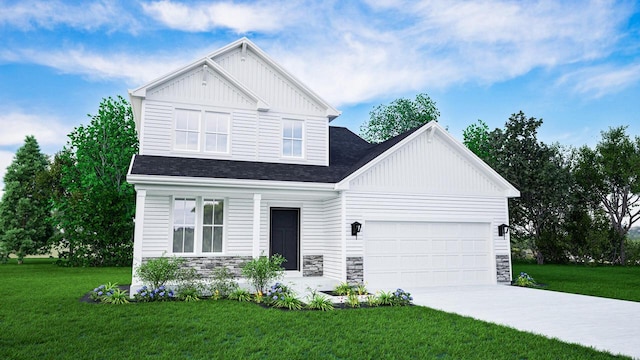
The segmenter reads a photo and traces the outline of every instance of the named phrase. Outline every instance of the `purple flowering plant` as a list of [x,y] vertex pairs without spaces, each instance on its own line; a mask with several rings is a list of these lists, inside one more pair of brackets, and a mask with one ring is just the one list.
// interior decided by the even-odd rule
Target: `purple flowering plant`
[[411,296],[411,294],[399,288],[391,294],[391,302],[392,306],[405,306],[410,305],[413,299]]
[[141,287],[143,288],[138,289],[134,295],[134,298],[139,302],[165,301],[175,300],[176,296],[175,292],[171,289],[161,286],[157,288],[150,288],[146,286]]
[[100,285],[92,290],[90,296],[91,299],[97,302],[106,302],[105,300],[111,296],[112,296],[114,292],[117,288],[117,283],[109,283]]

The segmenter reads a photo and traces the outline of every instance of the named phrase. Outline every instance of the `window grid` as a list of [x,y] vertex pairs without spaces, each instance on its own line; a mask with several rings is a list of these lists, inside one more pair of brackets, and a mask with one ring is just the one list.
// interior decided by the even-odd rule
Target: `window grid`
[[283,128],[282,137],[283,141],[282,146],[282,152],[283,156],[290,157],[303,157],[303,121],[287,119],[283,121]]
[[222,252],[224,224],[224,200],[220,199],[204,199],[202,210],[203,215],[202,224],[202,253],[218,253]]
[[205,151],[210,152],[220,152],[224,153],[228,152],[228,126],[229,118],[227,114],[209,112],[205,112],[205,135],[204,133],[205,141]]
[[173,224],[173,253],[190,253],[194,252],[195,233],[196,225],[196,218],[195,214],[196,210],[196,199],[190,198],[176,198],[174,201]]
[[200,112],[198,111],[181,109],[176,109],[175,133],[174,148],[178,150],[199,151],[200,122]]

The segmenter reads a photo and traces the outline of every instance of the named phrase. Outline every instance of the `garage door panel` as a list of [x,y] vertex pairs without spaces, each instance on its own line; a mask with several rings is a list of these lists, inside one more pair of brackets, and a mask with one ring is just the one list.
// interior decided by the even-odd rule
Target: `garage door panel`
[[490,244],[490,225],[486,223],[449,223],[427,222],[376,222],[368,221],[366,225],[365,248],[365,280],[370,288],[390,290],[397,287],[409,289],[413,287],[477,284],[488,284],[496,281],[491,275],[492,271]]

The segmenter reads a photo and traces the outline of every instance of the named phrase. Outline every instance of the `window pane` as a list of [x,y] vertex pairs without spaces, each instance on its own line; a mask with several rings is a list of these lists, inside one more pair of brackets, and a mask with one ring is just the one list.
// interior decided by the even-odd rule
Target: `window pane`
[[181,113],[177,113],[176,116],[176,129],[179,130],[186,130],[188,127],[188,118],[187,118]]
[[205,151],[214,152],[214,151],[218,151],[217,148],[216,135],[214,134],[207,134],[205,137]]
[[202,251],[205,252],[212,252],[212,244],[213,240],[212,227],[208,226],[203,227]]
[[208,114],[206,119],[205,122],[205,128],[206,132],[217,132],[217,125],[218,121],[212,114]]
[[302,139],[302,122],[298,121],[294,121],[293,124],[293,135],[292,137],[296,139]]
[[222,242],[223,228],[218,226],[217,226],[212,229],[214,229],[213,240],[213,251],[216,252],[222,252]]
[[194,228],[192,227],[185,228],[184,248],[184,252],[194,252]]
[[287,156],[291,156],[292,154],[292,140],[285,140],[287,139],[283,140],[283,155]]
[[185,205],[184,212],[184,224],[189,225],[195,225],[195,215],[196,211],[195,204],[195,200],[189,199],[184,201]]
[[193,131],[199,131],[199,112],[191,111],[190,113],[188,124],[188,130]]
[[228,118],[230,118],[226,115],[219,115],[219,119],[217,125],[217,132],[220,133],[228,134]]
[[214,223],[217,225],[222,225],[223,223],[224,200],[218,200],[216,201],[215,202],[215,216]]
[[283,137],[286,138],[291,138],[293,134],[291,121],[284,121],[283,124]]
[[174,227],[173,238],[173,252],[183,252],[183,240],[184,230],[182,227],[178,228]]
[[192,150],[197,150],[198,148],[198,141],[199,133],[195,132],[190,132],[186,134],[186,142],[185,149]]
[[217,135],[217,151],[220,152],[226,152],[227,150],[227,135]]
[[213,201],[209,200],[205,200],[204,204],[203,213],[203,224],[205,225],[209,225],[213,224],[214,203]]
[[296,156],[301,157],[302,155],[302,141],[298,140],[293,140],[292,143],[292,156]]

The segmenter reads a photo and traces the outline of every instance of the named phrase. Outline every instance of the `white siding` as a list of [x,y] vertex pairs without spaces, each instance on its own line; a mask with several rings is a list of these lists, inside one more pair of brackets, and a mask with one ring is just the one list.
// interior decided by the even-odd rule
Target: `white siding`
[[339,196],[335,198],[324,202],[324,244],[324,270],[324,276],[341,279],[342,275],[342,263],[346,259],[342,259],[341,246],[341,200]]
[[[183,101],[200,104],[250,109],[255,109],[257,103],[212,69],[208,68],[206,72],[206,77],[202,67],[197,68],[180,76],[147,90],[146,98],[152,100]],[[206,86],[202,81],[206,79]]]
[[[495,254],[509,254],[509,244],[508,237],[500,237],[497,233],[497,225],[508,222],[508,213],[504,197],[483,197],[404,194],[390,194],[349,191],[347,195],[347,225],[357,221],[363,224],[363,230],[356,238],[348,233],[347,242],[347,256],[363,256],[366,237],[366,220],[395,220],[428,221],[455,220],[459,222],[490,222],[494,225],[492,229],[493,247]],[[345,232],[351,229],[344,229]]]
[[326,111],[326,107],[316,102],[284,77],[279,71],[273,68],[258,57],[251,49],[247,49],[245,58],[242,55],[242,51],[239,47],[238,49],[224,53],[213,59],[227,71],[268,103],[275,110],[285,112],[309,115],[324,115]]
[[253,243],[252,244],[253,204],[253,200],[249,198],[227,198],[228,205],[227,208],[227,223],[225,229],[227,233],[226,238],[227,243],[226,250],[226,255],[251,256]]
[[171,198],[167,196],[146,195],[145,208],[144,229],[142,245],[142,257],[159,257],[170,250],[170,243],[169,239],[170,229],[170,216]]
[[476,195],[498,196],[503,194],[502,185],[497,183],[484,173],[469,157],[452,147],[437,130],[430,141],[428,132],[423,133],[350,182],[351,189],[356,190],[413,193]]
[[146,155],[165,155],[171,152],[173,127],[173,106],[171,103],[152,101],[145,101],[143,104],[143,110],[144,118],[142,122],[142,133],[140,137],[140,144],[141,154]]

